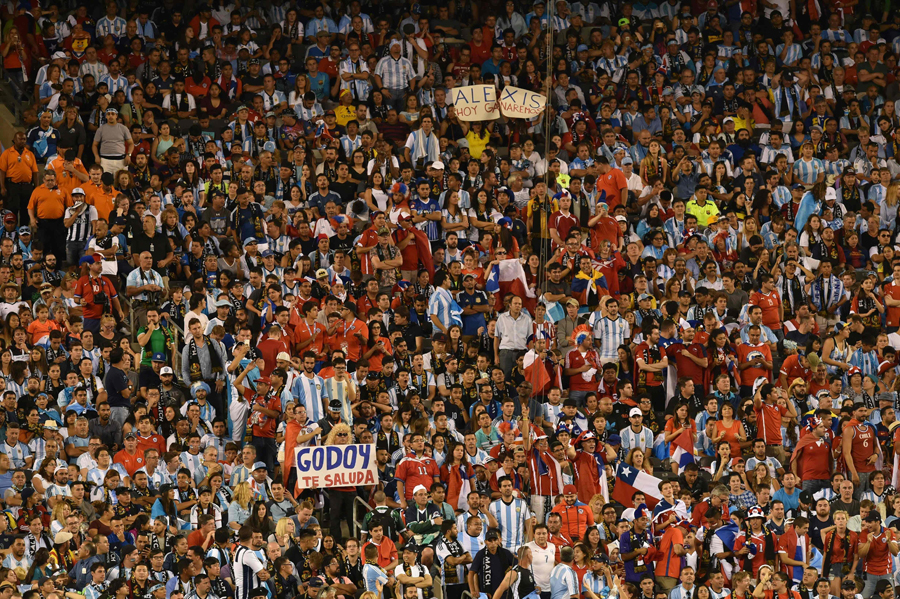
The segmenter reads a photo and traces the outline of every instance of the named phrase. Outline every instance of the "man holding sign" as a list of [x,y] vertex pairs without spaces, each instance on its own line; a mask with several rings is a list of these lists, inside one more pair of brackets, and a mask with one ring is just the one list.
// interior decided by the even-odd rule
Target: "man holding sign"
[[506,86],[500,92],[499,102],[502,115],[508,118],[519,118],[532,119],[540,115],[543,111],[546,105],[546,97],[538,93],[528,90],[511,86]]

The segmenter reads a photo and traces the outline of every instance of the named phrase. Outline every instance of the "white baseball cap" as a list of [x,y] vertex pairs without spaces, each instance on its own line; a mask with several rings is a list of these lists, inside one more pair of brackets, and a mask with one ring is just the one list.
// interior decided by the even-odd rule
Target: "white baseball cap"
[[279,352],[276,357],[276,361],[290,361],[290,355],[286,352]]

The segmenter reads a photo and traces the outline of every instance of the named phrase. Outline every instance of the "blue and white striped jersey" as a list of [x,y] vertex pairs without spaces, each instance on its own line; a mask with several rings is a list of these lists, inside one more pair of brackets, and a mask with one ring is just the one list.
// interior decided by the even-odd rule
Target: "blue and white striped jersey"
[[490,504],[489,509],[496,519],[501,531],[501,542],[503,547],[514,552],[525,542],[526,523],[533,515],[526,501],[520,498],[513,498],[508,504],[501,497]]

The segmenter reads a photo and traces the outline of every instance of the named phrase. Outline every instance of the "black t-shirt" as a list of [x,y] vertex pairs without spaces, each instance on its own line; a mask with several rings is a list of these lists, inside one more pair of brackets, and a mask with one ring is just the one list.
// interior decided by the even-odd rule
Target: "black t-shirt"
[[407,347],[409,351],[414,352],[416,347],[416,337],[424,336],[422,329],[416,324],[409,324],[405,326],[392,325],[389,330],[392,333],[396,331],[400,331],[403,339],[407,342]]
[[335,181],[330,184],[330,189],[335,193],[339,195],[343,206],[347,206],[351,202],[357,198],[357,192],[359,188],[359,184],[349,180],[343,183]]
[[86,133],[84,128],[81,124],[76,122],[73,126],[69,127],[65,126],[61,126],[58,128],[59,136],[58,144],[66,148],[76,148],[81,145],[85,145],[86,141]]
[[333,251],[342,250],[346,252],[350,252],[354,248],[352,236],[348,235],[342,240],[338,234],[329,239],[329,249]]
[[151,254],[153,261],[153,268],[162,275],[165,274],[158,266],[159,262],[165,259],[168,253],[172,251],[168,238],[164,233],[155,233],[152,238],[148,236],[142,230],[135,234],[131,249],[133,254],[140,254],[145,251]]
[[491,596],[499,587],[507,570],[516,564],[517,560],[509,550],[501,547],[493,555],[486,548],[481,550],[474,556],[471,569],[478,577],[481,590]]
[[128,388],[130,381],[122,370],[115,367],[110,367],[104,382],[108,395],[108,402],[111,407],[130,407],[130,400],[122,397],[122,391]]
[[826,521],[822,522],[818,516],[811,517],[809,521],[809,537],[815,547],[824,553],[824,547],[821,536],[819,531],[835,524],[830,514]]
[[139,375],[139,384],[141,388],[159,388],[161,384],[160,376],[153,370],[152,366],[142,366]]

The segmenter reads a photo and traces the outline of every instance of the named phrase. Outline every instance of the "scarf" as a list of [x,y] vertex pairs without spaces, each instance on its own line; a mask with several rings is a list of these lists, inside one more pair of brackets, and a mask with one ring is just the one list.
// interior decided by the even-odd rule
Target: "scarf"
[[[845,532],[844,537],[839,537],[835,530],[829,533],[830,540],[826,534],[826,551],[823,560],[823,572],[830,572],[836,543],[840,538],[841,547],[844,553],[845,559],[850,555],[849,530]],[[842,562],[842,577],[849,573],[850,563],[846,562]]]
[[[188,353],[190,382],[203,381],[202,373],[197,344],[192,337],[188,345]],[[211,366],[211,373],[215,375],[223,370],[221,361],[219,355],[215,350],[209,337],[205,336],[203,338],[208,348],[208,352]]]
[[[252,201],[246,208],[250,210],[254,228],[254,236],[258,239],[264,239],[264,232],[263,225],[264,215],[259,205]],[[241,230],[240,222],[242,209],[238,206],[234,211],[234,217],[232,227],[236,230]]]
[[826,282],[822,276],[817,277],[810,290],[810,299],[820,312],[826,311],[828,307],[834,306],[843,298],[844,288],[843,284],[839,278],[831,274],[830,281]]
[[861,207],[860,193],[857,185],[843,185],[841,191],[843,205],[847,210],[857,212]]
[[780,87],[774,91],[775,103],[777,107],[777,116],[781,117],[785,120],[794,120],[794,115],[799,109],[799,102],[796,84],[786,87]]

